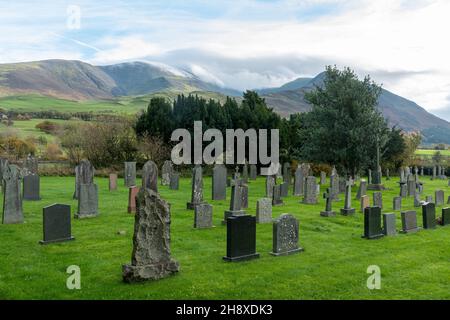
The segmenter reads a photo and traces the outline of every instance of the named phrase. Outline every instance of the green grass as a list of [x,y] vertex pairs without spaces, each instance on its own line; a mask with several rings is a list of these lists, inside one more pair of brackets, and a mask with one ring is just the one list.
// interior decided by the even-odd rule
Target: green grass
[[12,126],[8,127],[4,124],[0,124],[0,133],[11,130],[18,134],[16,135],[22,139],[30,136],[37,138],[41,136],[45,137],[47,140],[47,142],[51,142],[55,141],[56,137],[54,135],[48,134],[36,128],[36,125],[46,120],[56,123],[61,124],[66,124],[72,122],[76,122],[71,120],[47,119],[33,119],[29,120],[15,120]]
[[[160,186],[161,196],[171,204],[171,246],[173,258],[180,262],[181,270],[177,275],[158,281],[129,285],[121,281],[121,265],[130,262],[131,255],[134,217],[127,213],[127,190],[119,180],[119,191],[108,192],[107,179],[95,178],[99,188],[100,216],[89,220],[73,220],[73,233],[75,241],[44,246],[37,244],[42,237],[42,207],[56,202],[70,204],[74,214],[77,205],[73,199],[74,177],[42,177],[41,182],[42,201],[24,203],[25,224],[0,226],[0,299],[251,299],[450,299],[450,270],[448,266],[450,259],[450,227],[439,227],[434,230],[422,230],[416,234],[401,234],[376,240],[361,239],[363,231],[363,216],[359,211],[352,217],[323,218],[318,215],[324,207],[324,200],[320,198],[317,205],[299,204],[299,197],[290,196],[284,200],[285,206],[272,208],[274,219],[283,213],[291,213],[300,220],[300,244],[306,251],[292,256],[276,257],[270,255],[272,244],[272,224],[257,225],[257,250],[261,255],[260,259],[238,263],[229,263],[221,261],[226,249],[226,228],[220,223],[230,201],[211,201],[211,177],[205,177],[205,199],[214,206],[214,228],[205,230],[193,230],[193,212],[186,209],[186,203],[190,198],[190,179],[181,179],[179,192]],[[255,215],[256,200],[264,196],[265,178],[249,182],[249,213]],[[67,290],[66,285],[66,268],[72,264],[81,267],[81,290]],[[382,274],[381,290],[368,290],[366,268],[371,265],[379,265]],[[386,183],[392,190],[383,191],[384,212],[392,212],[392,198],[398,194],[397,178]],[[447,181],[425,179],[425,195],[434,195],[434,189],[443,189],[449,195]],[[413,198],[406,198],[402,209],[413,209]],[[335,211],[343,206],[343,195],[340,201],[333,204]],[[397,229],[401,228],[400,213],[397,211]],[[127,235],[117,235],[118,230],[125,230]],[[353,206],[359,210],[359,202],[353,200]],[[421,226],[421,211],[417,218]],[[437,208],[438,216],[442,208]]]
[[416,155],[427,156],[432,156],[438,151],[444,156],[450,156],[450,150],[435,150],[421,149],[417,149],[415,152]]

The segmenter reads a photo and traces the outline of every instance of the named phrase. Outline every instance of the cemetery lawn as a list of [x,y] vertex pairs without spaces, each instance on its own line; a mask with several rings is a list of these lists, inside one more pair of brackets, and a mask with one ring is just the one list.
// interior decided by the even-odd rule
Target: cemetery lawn
[[[222,260],[226,249],[226,228],[220,224],[225,210],[230,201],[211,201],[211,177],[204,177],[205,197],[214,207],[214,228],[205,230],[193,230],[193,212],[186,209],[186,203],[190,198],[190,178],[180,179],[180,190],[172,191],[166,186],[159,187],[162,197],[171,203],[171,246],[173,258],[179,261],[181,268],[179,274],[159,281],[136,284],[122,283],[121,266],[130,262],[131,255],[134,217],[127,213],[128,190],[123,186],[123,179],[118,179],[119,191],[109,193],[107,179],[98,177],[100,217],[86,220],[72,220],[73,241],[42,246],[37,242],[42,239],[42,207],[58,202],[71,205],[72,215],[76,210],[76,201],[72,200],[74,177],[41,177],[41,201],[24,203],[25,224],[16,225],[0,225],[0,299],[450,299],[450,227],[438,227],[434,230],[421,230],[415,234],[401,234],[376,240],[361,239],[363,231],[363,217],[359,210],[359,201],[353,200],[353,207],[357,208],[357,214],[352,217],[323,218],[318,214],[325,207],[322,197],[317,205],[299,205],[299,198],[292,196],[284,199],[285,205],[273,209],[273,218],[283,213],[291,213],[300,220],[300,244],[306,251],[295,255],[276,257],[269,254],[272,248],[272,224],[257,225],[257,250],[261,255],[260,259],[231,264]],[[265,178],[249,182],[249,213],[255,215],[256,201],[265,194]],[[71,265],[78,265],[81,270],[81,290],[68,290],[66,268]],[[366,285],[369,265],[378,265],[381,270],[381,290],[369,290]],[[398,194],[397,177],[385,183],[391,190],[383,192],[384,212],[392,212],[392,198]],[[425,188],[424,195],[434,195],[434,189],[443,189],[447,197],[450,193],[446,180],[431,181],[424,176]],[[403,200],[403,209],[413,209],[413,196]],[[340,201],[332,205],[336,212],[343,206],[343,194]],[[401,228],[400,212],[397,211],[397,229]],[[418,211],[418,225],[422,226],[421,211]],[[127,231],[125,235],[116,234],[121,230]],[[437,216],[440,216],[441,207],[437,207]]]

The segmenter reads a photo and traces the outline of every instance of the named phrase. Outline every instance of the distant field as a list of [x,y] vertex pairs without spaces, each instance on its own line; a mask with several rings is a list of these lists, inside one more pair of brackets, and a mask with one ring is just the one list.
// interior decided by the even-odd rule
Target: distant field
[[450,150],[435,150],[421,149],[417,149],[415,153],[416,155],[427,156],[431,156],[435,154],[437,152],[435,151],[440,151],[441,154],[445,156],[450,156]]
[[[3,124],[0,124],[0,134],[7,131],[11,131],[21,138],[25,138],[31,136],[37,138],[41,136],[45,137],[48,142],[52,142],[57,138],[54,136],[41,131],[34,127],[38,124],[46,120],[46,119],[33,119],[29,120],[15,120],[13,125],[9,127]],[[61,123],[77,122],[70,120],[63,120],[47,119],[47,120],[57,123]]]

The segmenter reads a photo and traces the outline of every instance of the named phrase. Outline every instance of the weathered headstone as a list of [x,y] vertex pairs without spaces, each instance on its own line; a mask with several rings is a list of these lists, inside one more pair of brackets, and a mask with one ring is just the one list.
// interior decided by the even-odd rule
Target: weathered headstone
[[393,236],[397,234],[396,225],[396,217],[395,213],[383,213],[383,231],[384,235],[389,236]]
[[272,198],[273,196],[273,188],[275,185],[275,178],[272,176],[266,176],[266,197],[268,198]]
[[346,192],[346,187],[347,181],[344,177],[340,177],[339,180],[339,193],[341,194]]
[[294,176],[293,195],[296,196],[301,196],[303,193],[303,185],[304,181],[302,169],[299,167],[295,170]]
[[374,192],[373,195],[373,206],[376,207],[380,207],[381,209],[383,208],[382,197],[382,193],[380,192]]
[[213,206],[209,204],[205,203],[203,203],[196,206],[195,205],[194,214],[194,228],[211,228],[213,227],[212,222]]
[[224,164],[216,164],[213,169],[212,184],[212,200],[225,200],[226,198],[226,190],[227,170]]
[[23,177],[23,199],[25,200],[36,201],[41,199],[40,196],[40,178],[38,174],[28,174]]
[[416,211],[403,211],[405,212],[401,212],[402,228],[402,233],[413,233],[418,231],[419,229],[417,225],[417,216]]
[[226,255],[223,259],[230,262],[235,262],[259,258],[259,254],[256,251],[256,221],[255,217],[248,215],[244,215],[236,216],[232,215],[227,220],[227,248]]
[[135,213],[136,211],[136,197],[140,189],[140,188],[135,186],[131,186],[130,188],[129,186],[128,203],[128,213]]
[[124,163],[124,183],[126,187],[136,186],[136,162],[133,162],[129,161]]
[[95,170],[93,166],[89,161],[89,160],[84,159],[80,161],[80,163],[75,168],[75,191],[73,197],[74,199],[78,199],[80,185],[83,184],[93,184],[94,182],[94,178]]
[[323,210],[320,214],[321,216],[326,217],[332,217],[336,215],[337,214],[333,211],[332,210],[332,198],[331,189],[329,188],[328,187],[326,191],[323,195],[323,198],[326,199],[326,207],[324,212]]
[[74,240],[71,233],[71,214],[69,205],[59,204],[54,204],[43,208],[43,240],[40,241],[41,244],[45,244],[59,242]]
[[283,201],[281,197],[281,186],[279,185],[274,185],[272,195],[272,205],[274,206],[278,206],[283,205]]
[[320,183],[321,185],[325,185],[326,183],[326,172],[322,171],[320,173]]
[[258,223],[268,223],[272,222],[272,200],[269,198],[264,198],[257,200],[256,217],[257,224]]
[[7,167],[9,163],[7,159],[3,158],[0,158],[0,186],[2,190],[2,192],[4,192],[3,187],[3,173],[6,168]]
[[180,175],[179,172],[177,172],[173,171],[170,176],[170,183],[169,188],[172,190],[178,190],[179,188],[179,179]]
[[290,163],[287,162],[283,164],[283,182],[287,182],[288,185],[292,184],[291,183],[291,168]]
[[361,212],[365,213],[365,208],[369,207],[370,205],[370,199],[368,195],[365,195],[361,197],[360,202],[360,208]]
[[393,210],[396,211],[400,211],[402,206],[402,197],[401,197],[398,196],[393,198]]
[[135,220],[133,242],[133,248],[131,260],[131,264],[127,265],[123,265],[123,280],[128,283],[149,280],[156,280],[170,276],[179,271],[179,266],[178,262],[172,259],[170,248],[170,225],[171,221],[170,214],[170,206],[167,202],[163,200],[157,192],[150,188],[142,188],[137,197],[137,211],[135,216]]
[[367,194],[367,181],[363,180],[361,180],[360,183],[357,193],[356,198],[358,200],[360,200],[362,196],[363,196]]
[[289,186],[288,182],[284,182],[280,184],[280,195],[282,198],[287,197],[288,197],[289,187]]
[[38,161],[34,156],[30,155],[28,155],[24,162],[23,169],[24,171],[24,175],[27,175],[32,174],[37,175],[38,173]]
[[91,183],[91,184],[79,184],[78,210],[76,214],[75,213],[75,218],[79,219],[86,218],[94,217],[98,216],[98,188],[96,184]]
[[270,253],[275,256],[288,255],[294,254],[303,251],[303,249],[299,247],[298,243],[299,239],[299,222],[295,217],[290,214],[283,214],[273,222],[273,251]]
[[407,197],[408,193],[408,187],[406,183],[401,183],[400,186],[400,197]]
[[450,224],[450,209],[448,206],[447,208],[443,208],[442,210],[441,223],[443,226],[448,225]]
[[255,164],[251,164],[250,167],[250,180],[256,180],[257,178],[257,166]]
[[171,161],[170,160],[166,160],[163,165],[162,167],[161,180],[161,184],[164,185],[169,185],[170,183],[170,176],[172,173],[173,169],[173,165]]
[[224,218],[222,222],[224,224],[226,224],[229,217],[232,216],[244,215],[246,213],[245,212],[242,208],[242,194],[241,196],[242,189],[240,185],[241,184],[235,184],[232,188],[231,194],[230,205],[229,210],[224,211]]
[[416,184],[415,180],[408,180],[407,184],[408,196],[414,196],[414,195],[416,191]]
[[2,224],[10,224],[23,223],[24,220],[22,204],[22,198],[20,192],[20,181],[22,177],[20,170],[16,165],[8,164],[3,171],[3,188],[4,192],[3,201],[3,213]]
[[113,173],[111,174],[109,174],[109,191],[113,191],[117,190],[117,174]]
[[242,184],[240,185],[241,191],[241,205],[243,209],[247,209],[248,207],[248,185],[246,184]]
[[156,192],[158,192],[158,168],[156,164],[153,161],[149,160],[144,165],[142,169],[142,188],[145,189],[150,189]]
[[347,180],[346,185],[345,200],[345,204],[343,209],[341,209],[341,214],[344,215],[352,215],[355,213],[355,209],[351,207],[351,182]]
[[367,207],[364,211],[364,233],[363,237],[369,239],[375,239],[384,236],[381,225],[381,208],[379,207]]
[[248,182],[249,175],[247,162],[245,162],[242,168],[242,182],[245,184],[249,183]]
[[308,176],[306,179],[304,194],[303,203],[306,204],[315,204],[317,203],[316,184],[316,178],[313,176]]
[[436,224],[435,203],[430,202],[422,204],[422,208],[423,228],[426,229],[434,229],[436,226]]
[[436,206],[440,206],[444,205],[444,191],[442,190],[436,190],[435,193],[435,204]]
[[193,210],[197,204],[203,203],[203,185],[202,168],[200,165],[196,165],[193,169],[192,173],[191,192],[191,201],[187,203],[187,209]]
[[330,176],[330,187],[332,195],[332,200],[335,201],[339,201],[339,176],[336,174]]

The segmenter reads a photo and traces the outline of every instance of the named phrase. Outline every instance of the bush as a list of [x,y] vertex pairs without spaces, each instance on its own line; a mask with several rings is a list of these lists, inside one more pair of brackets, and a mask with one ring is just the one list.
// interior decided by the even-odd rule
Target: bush
[[48,121],[50,120],[46,120],[36,125],[35,127],[40,130],[48,134],[56,134],[61,128],[62,127],[58,124],[54,122]]
[[63,152],[58,144],[54,143],[51,143],[47,145],[43,153],[43,159],[52,161],[61,160],[63,159]]

